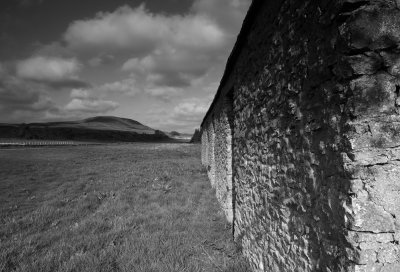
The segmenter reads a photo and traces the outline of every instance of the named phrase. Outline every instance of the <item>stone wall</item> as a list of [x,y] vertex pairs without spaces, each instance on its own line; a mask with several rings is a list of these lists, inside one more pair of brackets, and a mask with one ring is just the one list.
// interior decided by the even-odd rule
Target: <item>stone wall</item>
[[213,117],[209,122],[207,127],[202,133],[202,164],[208,168],[208,175],[212,185],[215,189],[217,198],[229,222],[233,223],[233,215],[232,168],[232,136],[233,132],[232,128],[233,122],[233,99],[226,97],[218,103],[218,109],[214,112]]
[[201,159],[202,163],[204,166],[208,166],[208,145],[208,135],[207,131],[201,131],[201,143],[203,143],[201,147]]
[[221,102],[221,106],[220,110],[216,115],[214,120],[216,137],[215,140],[215,170],[215,183],[216,195],[226,215],[227,220],[231,222],[233,221],[232,198],[232,130],[230,122],[232,111],[232,101],[225,97]]
[[212,119],[209,123],[207,129],[207,137],[208,141],[207,146],[207,159],[208,165],[207,163],[208,176],[210,180],[212,186],[214,187],[215,183],[215,167],[216,169],[215,160],[215,135],[214,124],[214,120]]
[[[400,111],[400,11],[395,1],[330,1],[326,0],[310,1],[281,0],[277,1],[254,1],[248,16],[255,17],[242,32],[227,69],[233,85],[227,89],[223,80],[214,102],[202,125],[203,135],[207,130],[207,137],[203,137],[203,144],[208,151],[208,169],[218,195],[232,192],[234,211],[234,231],[235,239],[256,271],[400,271]],[[226,123],[220,109],[226,96],[225,90],[233,88],[233,137],[231,142],[227,141]],[[224,186],[230,182],[219,161],[225,161],[231,145],[232,149],[233,188],[226,190]],[[218,197],[224,207],[225,198]]]

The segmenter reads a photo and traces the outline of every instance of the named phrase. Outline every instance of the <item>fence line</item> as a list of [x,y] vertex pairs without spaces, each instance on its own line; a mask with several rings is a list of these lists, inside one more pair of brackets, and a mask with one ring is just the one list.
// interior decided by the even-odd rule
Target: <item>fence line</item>
[[64,141],[36,141],[38,140],[30,141],[8,141],[3,139],[0,143],[0,146],[62,146],[81,145],[86,145],[89,143],[84,142]]

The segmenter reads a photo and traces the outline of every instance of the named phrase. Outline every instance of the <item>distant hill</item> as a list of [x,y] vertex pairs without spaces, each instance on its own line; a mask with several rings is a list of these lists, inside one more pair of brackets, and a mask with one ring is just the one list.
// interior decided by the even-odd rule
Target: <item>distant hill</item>
[[168,140],[169,138],[166,134],[158,130],[153,129],[134,120],[110,116],[98,116],[82,120],[59,122],[21,124],[4,124],[0,123],[0,138],[40,139],[51,140],[67,140],[100,141],[122,141],[126,142],[133,141],[153,141]]

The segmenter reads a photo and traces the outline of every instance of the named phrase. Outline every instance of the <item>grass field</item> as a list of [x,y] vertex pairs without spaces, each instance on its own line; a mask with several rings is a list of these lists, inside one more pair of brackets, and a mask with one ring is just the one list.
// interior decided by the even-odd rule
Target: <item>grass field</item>
[[0,271],[141,271],[145,272],[160,271],[207,271],[244,272],[249,270],[231,240],[231,228],[226,222],[199,161],[199,146],[178,144],[127,144],[123,145],[99,145],[95,146],[0,149]]

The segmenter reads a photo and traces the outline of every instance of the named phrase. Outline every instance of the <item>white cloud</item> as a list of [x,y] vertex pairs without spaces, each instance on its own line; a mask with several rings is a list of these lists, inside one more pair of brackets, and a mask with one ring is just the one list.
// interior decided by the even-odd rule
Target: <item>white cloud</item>
[[[193,6],[183,15],[157,14],[150,12],[144,5],[134,8],[123,6],[112,12],[99,13],[93,17],[72,22],[63,35],[61,40],[45,45],[38,45],[33,58],[17,62],[14,90],[9,81],[7,89],[0,89],[0,98],[19,109],[18,113],[22,117],[23,108],[29,109],[26,114],[36,109],[44,118],[57,119],[84,117],[97,113],[103,113],[117,109],[118,104],[112,100],[116,99],[121,105],[116,112],[129,115],[134,107],[143,101],[156,107],[143,114],[143,119],[152,126],[163,129],[190,130],[199,125],[219,84],[225,63],[234,43],[251,0],[193,0]],[[49,92],[56,88],[71,92],[68,102],[60,92]],[[94,87],[78,79],[79,72],[82,77],[92,78]],[[126,79],[119,80],[118,66]],[[7,107],[5,102],[0,101],[0,109]],[[49,95],[59,104],[55,106]],[[131,99],[132,95],[138,95],[138,99]],[[123,101],[122,95],[131,100]],[[3,69],[0,63],[0,78]],[[189,99],[191,95],[199,98]],[[0,88],[5,85],[0,81]],[[102,84],[107,79],[110,83]],[[82,63],[88,65],[83,68]],[[7,112],[0,110],[0,114]],[[157,111],[158,106],[162,111]]]
[[104,84],[94,88],[90,90],[92,94],[93,92],[99,95],[108,96],[120,95],[122,94],[130,96],[134,96],[140,94],[144,94],[164,101],[168,101],[174,97],[180,95],[184,93],[184,89],[179,87],[159,86],[153,84],[149,84],[147,81],[148,78],[144,76],[143,78],[135,76],[121,80]]
[[64,35],[65,40],[70,48],[85,55],[95,55],[89,58],[89,65],[98,66],[101,62],[99,55],[117,55],[123,52],[131,57],[122,64],[122,70],[130,72],[137,81],[145,81],[146,89],[153,85],[160,86],[178,87],[189,86],[194,79],[204,76],[208,70],[216,64],[225,60],[233,41],[228,37],[232,36],[218,24],[215,19],[195,11],[182,15],[153,14],[146,9],[144,4],[134,9],[128,6],[124,6],[111,13],[98,13],[95,18],[76,21],[71,24]]
[[114,60],[114,56],[113,55],[105,54],[107,55],[103,55],[97,56],[88,60],[88,64],[92,67],[97,67],[101,65],[110,63]]
[[172,48],[161,48],[152,54],[140,59],[138,58],[134,58],[130,59],[123,64],[122,70],[126,71],[130,71],[137,76],[146,79],[148,84],[153,84],[159,86],[173,86],[177,87],[182,86],[190,86],[193,80],[202,76],[207,72],[214,63],[218,57],[213,54],[209,54],[198,52],[197,54],[193,52],[181,50],[176,50]]
[[[181,21],[176,28],[170,27],[173,30],[165,40],[157,45],[155,49],[143,56],[136,56],[126,61],[122,66],[122,70],[131,72],[136,78],[140,78],[145,81],[144,85],[149,89],[153,86],[166,87],[185,87],[192,86],[194,82],[210,73],[214,74],[213,80],[220,75],[238,33],[246,11],[250,4],[250,0],[223,0],[219,1],[211,0],[196,0],[193,5],[191,11],[188,15],[179,17]],[[214,73],[215,69],[219,72]]]
[[70,93],[71,98],[83,99],[87,99],[93,97],[93,95],[88,91],[90,90],[82,89],[72,89],[71,94]]
[[184,89],[180,88],[170,87],[153,87],[155,88],[150,88],[145,90],[145,93],[153,97],[161,100],[165,102],[171,102],[173,98],[174,98],[183,94],[184,93]]
[[88,62],[89,65],[93,67],[97,67],[101,65],[102,63],[102,59],[99,57],[95,57],[91,59]]
[[198,14],[203,15],[213,20],[230,35],[236,36],[242,24],[245,15],[251,3],[251,0],[195,0],[192,7],[192,12]]
[[129,6],[124,6],[111,13],[98,13],[95,18],[86,20],[81,20],[73,22],[68,28],[64,36],[70,47],[78,50],[93,49],[108,50],[128,49],[133,52],[145,52],[149,50],[149,45],[154,44],[159,39],[162,34],[162,29],[157,21],[153,20],[152,16],[148,16],[143,6],[133,11]]
[[96,99],[90,100],[75,98],[74,98],[65,106],[65,110],[73,112],[95,113],[101,113],[103,114],[114,110],[118,108],[119,104],[113,101],[104,100],[100,100]]
[[39,42],[35,42],[35,47],[36,47],[33,53],[34,56],[45,56],[49,58],[51,57],[58,58],[66,59],[70,59],[74,58],[75,54],[73,51],[63,45],[63,43],[59,41],[55,41],[48,44],[43,44]]
[[128,50],[132,56],[141,56],[150,53],[162,44],[173,44],[179,47],[211,48],[220,47],[224,42],[224,32],[212,21],[203,16],[198,16],[194,14],[183,16],[170,16],[159,14],[154,14],[145,9],[145,5],[142,5],[134,9],[128,6],[124,6],[111,13],[99,13],[92,19],[75,21],[68,28],[64,37],[69,46],[77,50],[97,50],[105,52],[109,51]]
[[70,115],[72,113],[78,115],[82,113],[101,114],[109,112],[114,110],[118,108],[119,104],[113,101],[103,99],[103,94],[98,92],[93,89],[84,89],[80,88],[78,89],[73,89],[70,94],[71,100],[63,109],[65,111]]
[[203,98],[196,98],[184,99],[175,105],[170,111],[163,109],[152,111],[147,113],[148,117],[146,121],[150,126],[159,128],[166,131],[175,130],[183,132],[193,132],[195,128],[198,128],[208,108],[212,98],[211,95]]
[[134,95],[140,92],[140,90],[138,89],[136,80],[132,78],[128,78],[123,80],[104,84],[98,87],[97,88],[98,91],[102,93],[113,94],[123,93],[125,94]]
[[202,101],[201,102],[197,100],[195,101],[190,101],[179,104],[174,108],[172,118],[173,120],[182,121],[186,121],[199,123],[204,116],[208,109],[208,105]]
[[76,73],[80,70],[80,65],[77,60],[73,59],[65,59],[54,57],[47,57],[37,56],[18,62],[16,66],[17,75],[22,78],[40,81],[53,82],[59,82],[67,80],[73,80],[77,79]]

